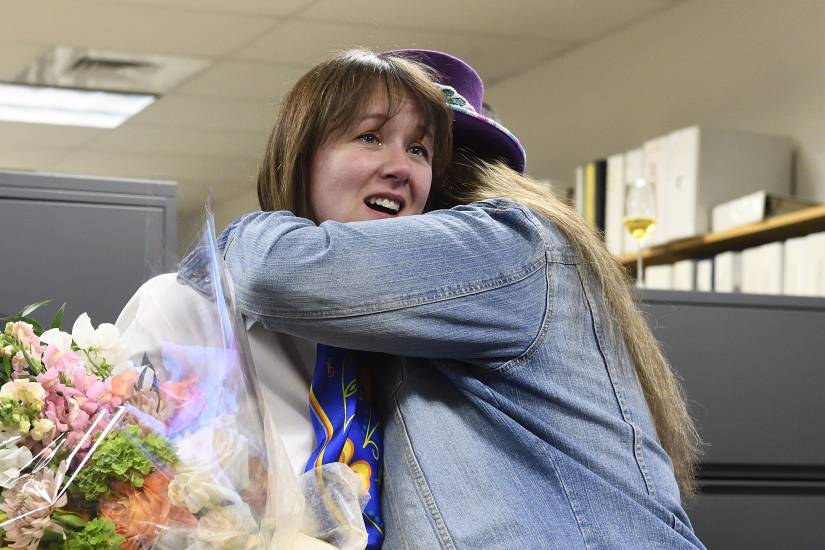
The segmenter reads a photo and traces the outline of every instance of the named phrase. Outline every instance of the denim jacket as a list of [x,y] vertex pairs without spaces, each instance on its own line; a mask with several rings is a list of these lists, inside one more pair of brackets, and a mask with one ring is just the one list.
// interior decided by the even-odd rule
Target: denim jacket
[[681,505],[671,461],[662,448],[624,343],[614,346],[607,334],[609,319],[592,278],[581,275],[573,249],[557,227],[521,205],[507,200],[492,200],[416,216],[368,222],[315,224],[286,212],[254,212],[234,221],[219,238],[242,312],[261,321],[267,328],[338,346],[394,355],[392,360],[378,361],[383,403],[385,470],[382,505],[386,529],[385,549],[523,549],[702,548]]

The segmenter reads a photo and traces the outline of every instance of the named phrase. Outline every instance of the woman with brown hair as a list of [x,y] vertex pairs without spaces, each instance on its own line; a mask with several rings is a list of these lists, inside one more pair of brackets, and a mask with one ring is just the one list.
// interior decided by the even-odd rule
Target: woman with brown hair
[[[260,166],[258,187],[261,207],[266,210],[287,210],[320,225],[403,217],[424,212],[433,180],[441,178],[451,150],[451,112],[426,69],[408,60],[353,49],[320,64],[303,76],[284,99]],[[365,385],[357,372],[367,358],[350,350],[318,344],[319,340],[269,331],[244,307],[247,332],[264,402],[276,426],[295,475],[301,478],[307,503],[321,513],[304,525],[306,533],[342,548],[379,548],[382,541],[381,484],[383,460],[380,421],[365,395]],[[141,329],[132,331],[145,341],[132,341],[133,350],[153,346],[145,340],[159,314],[185,325],[195,303],[177,281],[197,268],[197,255],[183,261],[177,274],[159,275],[145,284],[125,309],[118,323]],[[357,490],[350,491],[351,483],[336,476],[342,470],[324,467],[341,462],[348,465]],[[281,526],[276,537],[289,530],[297,532],[299,526]],[[369,496],[361,516],[359,499]],[[305,538],[298,545],[303,548],[311,542]]]
[[[417,149],[404,149],[383,127],[391,118],[380,118],[368,129],[349,122],[319,141],[304,129],[305,119],[281,115],[261,168],[259,194],[264,211],[247,214],[231,224],[219,239],[244,314],[275,330],[335,346],[394,355],[371,359],[384,425],[384,475],[382,499],[387,548],[702,548],[681,505],[681,494],[691,494],[698,441],[679,386],[635,304],[625,273],[581,219],[522,173],[525,155],[515,136],[480,113],[483,88],[476,72],[460,60],[439,52],[405,50],[378,55],[378,60],[409,59],[429,66],[455,118],[453,140],[458,152],[441,180],[433,164],[430,206],[445,208],[414,217],[422,172],[417,172]],[[336,221],[321,214],[329,203],[354,214]],[[326,104],[336,93],[305,98],[307,105]]]

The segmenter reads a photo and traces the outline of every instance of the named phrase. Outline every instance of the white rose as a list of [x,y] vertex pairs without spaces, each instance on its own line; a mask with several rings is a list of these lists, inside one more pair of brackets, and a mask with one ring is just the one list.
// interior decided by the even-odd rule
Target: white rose
[[213,468],[206,467],[202,464],[191,467],[179,467],[174,478],[168,486],[168,497],[173,504],[187,508],[191,513],[196,514],[205,509],[209,509],[227,502],[241,502],[241,496],[225,481],[215,477],[215,472]]
[[246,489],[249,483],[249,443],[246,437],[242,435],[234,417],[227,416],[219,418],[204,426],[200,430],[178,442],[178,454],[182,464],[191,465],[199,465],[201,470],[205,465],[213,470],[217,478],[226,478],[235,490],[242,491]]
[[169,496],[173,503],[187,507],[193,514],[226,502],[241,502],[239,493],[249,486],[249,444],[247,438],[240,434],[234,417],[223,417],[203,427],[198,431],[178,441],[178,454],[180,461],[175,478],[169,485]]
[[261,547],[261,542],[256,523],[247,504],[241,503],[210,510],[199,521],[198,526],[190,536],[193,542],[199,542],[209,544],[210,548],[231,550],[256,549]]

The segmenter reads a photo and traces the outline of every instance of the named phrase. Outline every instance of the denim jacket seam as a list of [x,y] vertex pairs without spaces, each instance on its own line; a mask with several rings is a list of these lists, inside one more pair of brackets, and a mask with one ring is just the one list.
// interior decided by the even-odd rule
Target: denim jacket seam
[[305,320],[333,319],[355,317],[383,313],[461,298],[506,287],[526,279],[538,270],[546,262],[543,254],[516,271],[484,280],[448,286],[412,295],[401,296],[388,301],[335,308],[324,308],[320,310],[295,312],[294,310],[268,310],[264,312],[246,303],[242,304],[245,311],[264,318],[273,317],[282,319]]
[[399,405],[396,398],[395,403],[395,413],[398,417],[400,426],[404,429],[405,449],[406,460],[410,469],[419,496],[422,500],[436,535],[443,550],[457,550],[443,518],[425,476],[415,455],[410,436]]
[[505,376],[512,374],[519,366],[526,364],[531,357],[539,350],[544,343],[549,332],[550,320],[554,311],[555,299],[555,290],[553,286],[553,281],[551,265],[548,261],[545,265],[545,305],[542,322],[538,332],[536,336],[526,350],[521,354],[515,358],[506,362],[499,366],[492,369],[494,372],[498,372]]
[[236,236],[233,232],[228,238],[223,249],[222,258],[225,262],[226,261],[226,257],[229,250],[231,246],[234,243]]
[[544,245],[545,275],[545,305],[542,322],[536,335],[532,341],[523,352],[516,357],[492,369],[494,372],[498,372],[506,376],[510,374],[520,365],[524,364],[541,346],[545,339],[548,332],[549,319],[552,311],[551,294],[551,278],[549,266],[549,261],[560,256],[558,252],[549,248],[549,238],[546,228],[541,224],[532,211],[518,203],[506,201],[505,204],[519,210],[525,218],[534,228],[541,237]]
[[620,409],[623,421],[630,427],[633,438],[633,453],[635,461],[644,482],[648,494],[655,498],[656,494],[655,488],[642,453],[641,436],[637,427],[633,421],[625,400],[622,386],[614,372],[614,366],[610,360],[604,348],[604,325],[597,314],[597,310],[594,306],[587,284],[580,270],[579,276],[593,321],[593,327],[596,338],[596,343],[603,360]]
[[[547,456],[547,458],[563,490],[565,498],[576,521],[577,526],[581,535],[585,550],[591,547],[587,541],[587,523],[582,516],[580,507],[577,500],[574,498],[574,494],[570,489],[567,482],[563,477],[560,470],[557,465],[552,453],[545,448],[542,448],[538,451]],[[499,411],[501,410],[500,404],[493,391],[485,384],[487,390],[492,402]],[[508,424],[508,430],[513,432],[512,427]]]

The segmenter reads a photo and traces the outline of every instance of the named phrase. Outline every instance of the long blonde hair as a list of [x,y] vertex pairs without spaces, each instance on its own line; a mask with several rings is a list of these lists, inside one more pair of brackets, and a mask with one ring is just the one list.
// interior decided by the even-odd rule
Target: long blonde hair
[[599,235],[589,227],[575,211],[555,197],[549,190],[528,177],[519,174],[500,162],[488,163],[462,150],[457,150],[441,184],[431,197],[430,208],[445,208],[487,199],[506,197],[527,206],[557,226],[569,240],[581,261],[578,267],[585,281],[591,273],[600,290],[606,307],[614,322],[610,324],[613,338],[622,338],[627,348],[655,423],[658,436],[674,467],[675,476],[683,495],[695,494],[695,470],[700,447],[700,440],[693,421],[688,412],[681,384],[667,363],[633,295],[630,277],[614,256],[608,251]]
[[432,160],[433,182],[438,182],[449,160],[452,147],[452,112],[446,104],[443,94],[433,83],[431,74],[426,66],[387,54],[379,54],[363,49],[353,48],[317,65],[300,78],[283,100],[258,171],[257,188],[261,210],[289,210],[301,217],[314,218],[309,198],[309,167],[317,148],[330,136],[347,127],[364,112],[377,87],[383,87],[389,100],[388,117],[398,111],[404,99],[409,98],[421,111],[426,126],[423,131],[430,131],[435,139]]

